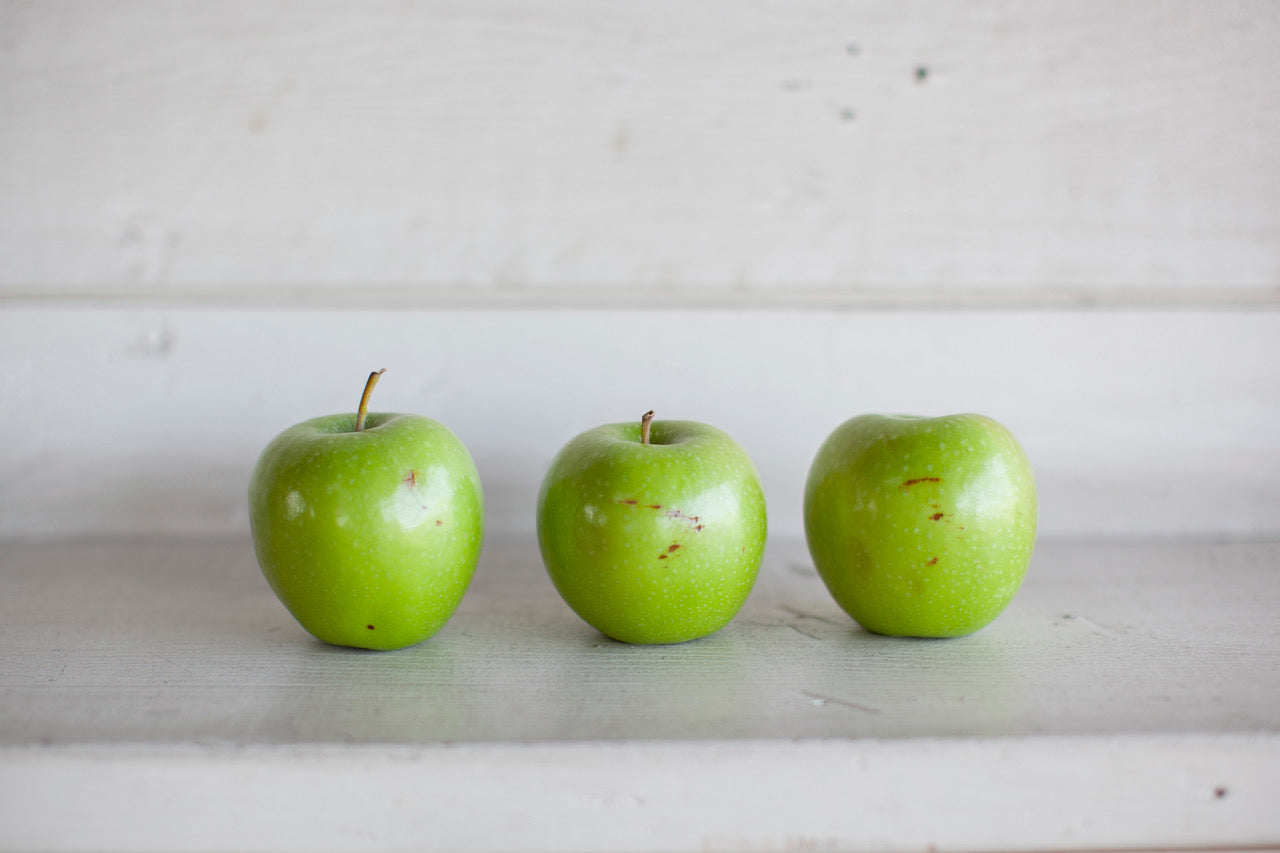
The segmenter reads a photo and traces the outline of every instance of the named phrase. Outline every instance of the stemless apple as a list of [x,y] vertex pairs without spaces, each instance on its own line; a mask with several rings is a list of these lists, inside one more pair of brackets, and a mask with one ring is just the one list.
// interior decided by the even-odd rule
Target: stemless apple
[[272,590],[305,630],[327,643],[372,649],[395,649],[415,644],[435,634],[448,620],[464,596],[476,568],[482,544],[484,521],[482,490],[474,463],[463,444],[443,425],[418,415],[368,413],[368,397],[382,370],[370,375],[357,413],[316,418],[288,428],[269,443],[256,464],[249,486],[250,521],[257,560]]
[[713,634],[727,624],[739,610],[753,586],[761,563],[767,527],[764,497],[754,466],[744,450],[730,436],[714,427],[690,421],[654,421],[649,411],[640,422],[604,425],[575,436],[556,456],[543,481],[538,500],[537,528],[542,557],[552,581],[564,600],[584,621],[614,639],[635,644],[677,643]]
[[926,637],[952,637],[968,634],[988,624],[1005,609],[1021,585],[1033,552],[1037,522],[1036,490],[1030,464],[1014,436],[998,422],[980,415],[963,414],[932,418],[866,415],[849,419],[830,435],[816,454],[807,479],[804,500],[805,535],[815,567],[837,603],[857,622],[874,633]]

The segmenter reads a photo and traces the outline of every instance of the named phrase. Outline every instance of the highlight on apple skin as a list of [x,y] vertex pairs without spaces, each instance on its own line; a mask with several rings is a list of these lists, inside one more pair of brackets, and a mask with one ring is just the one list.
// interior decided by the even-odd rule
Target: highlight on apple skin
[[1022,584],[1033,553],[1037,523],[1037,497],[1033,474],[1025,452],[1008,429],[989,417],[969,413],[931,418],[870,414],[849,419],[830,434],[816,454],[805,483],[804,518],[806,539],[815,567],[836,602],[866,630],[884,635],[924,637],[959,637],[985,627],[1006,608]]

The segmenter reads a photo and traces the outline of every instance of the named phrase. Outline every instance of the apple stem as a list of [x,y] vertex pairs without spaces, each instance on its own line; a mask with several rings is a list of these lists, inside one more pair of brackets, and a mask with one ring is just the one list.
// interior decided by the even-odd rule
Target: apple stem
[[360,431],[364,430],[364,426],[368,411],[369,400],[373,389],[381,375],[385,372],[385,368],[370,373],[367,381],[360,401],[355,424],[355,431]]
[[654,411],[650,410],[643,415],[641,421],[641,443],[647,445],[650,443],[650,426],[654,416]]

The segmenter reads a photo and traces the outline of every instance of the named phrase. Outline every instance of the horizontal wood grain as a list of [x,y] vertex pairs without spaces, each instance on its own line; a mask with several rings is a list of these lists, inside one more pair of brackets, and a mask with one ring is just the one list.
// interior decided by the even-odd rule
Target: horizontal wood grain
[[997,621],[968,639],[924,641],[874,637],[854,627],[825,592],[797,540],[773,543],[756,587],[739,617],[712,638],[676,646],[636,647],[611,642],[582,623],[554,593],[531,538],[491,542],[461,609],[437,637],[400,652],[372,653],[326,647],[308,637],[272,596],[243,537],[10,544],[0,559],[0,850],[900,850],[1232,849],[1280,846],[1274,795],[1280,782],[1280,706],[1277,544],[1043,543],[1021,592]]
[[740,291],[831,291],[858,299],[1121,300],[1275,301],[1280,281],[1280,7],[1266,0],[1218,2],[932,3],[916,2],[475,2],[84,2],[0,3],[0,297],[105,296],[175,299],[300,290],[309,299],[340,302],[368,287],[406,297],[438,289],[473,300],[605,291],[639,303],[653,287],[731,300]]
[[621,310],[457,310],[137,309],[52,307],[0,310],[0,432],[15,439],[0,445],[0,536],[235,532],[247,530],[246,483],[256,456],[274,434],[307,417],[355,409],[368,370],[386,367],[373,407],[429,415],[447,424],[470,447],[484,481],[489,529],[496,533],[531,533],[537,488],[554,453],[575,434],[598,424],[628,420],[653,407],[661,417],[701,420],[723,427],[743,444],[760,470],[774,533],[798,536],[803,481],[818,445],[842,420],[864,412],[985,413],[1005,423],[1028,449],[1040,491],[1040,529],[1043,536],[1209,535],[1266,536],[1280,531],[1280,452],[1272,426],[1280,420],[1280,312],[995,310],[879,312]]
[[974,742],[840,741],[493,746],[377,747],[339,745],[233,748],[157,749],[146,746],[0,750],[0,819],[9,829],[0,849],[149,853],[199,851],[390,851],[594,853],[602,849],[643,853],[805,850],[918,853],[940,850],[1023,851],[1202,851],[1270,853],[1280,848],[1273,804],[1280,750],[1274,736],[988,740]]
[[818,578],[801,540],[774,538],[752,595],[729,627],[705,640],[669,646],[630,646],[609,640],[581,621],[558,596],[543,567],[534,537],[490,537],[471,587],[454,617],[436,637],[409,649],[385,654],[322,645],[296,624],[261,577],[249,537],[147,538],[8,544],[0,556],[0,615],[4,630],[0,745],[369,743],[388,744],[763,740],[1247,734],[1280,731],[1280,629],[1273,615],[1280,602],[1279,543],[1041,542],[1021,591],[996,622],[962,640],[934,641],[879,637],[862,631],[839,609]]

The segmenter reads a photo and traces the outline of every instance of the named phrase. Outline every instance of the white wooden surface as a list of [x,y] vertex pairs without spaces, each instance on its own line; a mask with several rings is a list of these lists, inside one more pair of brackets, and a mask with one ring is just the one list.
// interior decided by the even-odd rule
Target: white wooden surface
[[859,412],[982,412],[1005,422],[1025,444],[1039,481],[1042,535],[1191,535],[1274,536],[1280,529],[1280,455],[1280,311],[905,311],[848,313],[710,310],[510,311],[147,310],[53,307],[0,310],[0,433],[13,439],[0,445],[0,536],[245,532],[247,528],[245,488],[256,455],[275,433],[309,416],[354,409],[368,369],[389,368],[375,395],[377,409],[425,413],[449,425],[471,449],[483,478],[491,532],[532,535],[537,487],[555,451],[580,430],[657,409],[658,415],[714,422],[739,439],[761,470],[773,533],[799,537],[802,486],[814,451],[836,424]]
[[1280,547],[1273,543],[1204,544],[1147,542],[1042,544],[1015,604],[987,629],[955,642],[903,641],[858,631],[824,590],[800,542],[773,544],[759,584],[732,627],[705,641],[662,647],[633,647],[609,641],[575,617],[550,586],[533,540],[489,541],[472,588],[454,618],[438,637],[403,652],[380,654],[323,646],[298,627],[261,579],[247,538],[9,544],[0,556],[0,610],[5,708],[0,744],[190,744],[550,742],[749,739],[1244,734],[1280,731]]
[[557,597],[529,540],[492,541],[461,610],[437,637],[399,653],[370,653],[326,647],[306,635],[270,595],[244,538],[9,544],[0,558],[0,849],[509,850],[973,850],[1280,847],[1280,622],[1280,544],[1142,543],[1042,544],[1021,594],[994,624],[967,639],[915,642],[867,635],[848,621],[825,593],[799,542],[774,543],[756,589],[738,618],[715,637],[679,646],[633,647],[611,642],[579,621]]
[[246,301],[289,300],[300,292],[341,300],[369,286],[404,297],[490,302],[516,298],[643,302],[655,286],[702,299],[785,298],[890,301],[919,299],[1252,301],[1276,298],[1280,266],[1280,7],[1268,0],[1001,3],[853,2],[390,2],[5,2],[0,3],[0,294],[10,298],[81,294]]
[[0,749],[0,820],[10,829],[0,849],[55,851],[425,851],[694,852],[799,850],[916,853],[937,851],[1280,850],[1274,806],[1280,753],[1275,737],[1214,737],[947,741],[838,741],[491,746],[396,748],[353,746],[171,749],[82,747],[40,751]]

